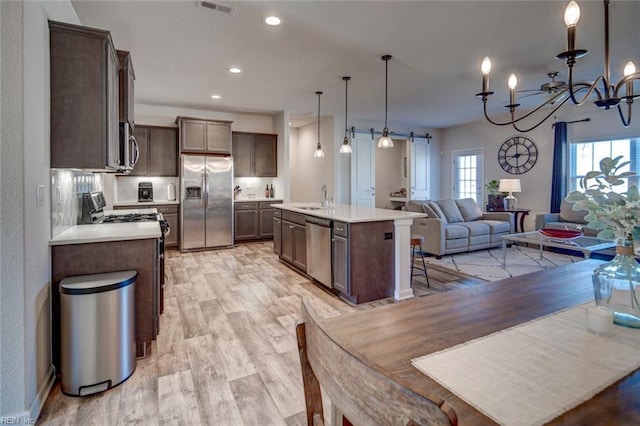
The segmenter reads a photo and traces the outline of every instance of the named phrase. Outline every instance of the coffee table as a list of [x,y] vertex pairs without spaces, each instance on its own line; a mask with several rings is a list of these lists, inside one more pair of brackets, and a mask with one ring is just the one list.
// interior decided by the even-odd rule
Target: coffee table
[[502,236],[503,262],[503,268],[506,267],[507,244],[519,242],[517,243],[537,244],[539,247],[540,260],[543,258],[543,247],[551,247],[580,252],[588,259],[594,251],[615,247],[616,243],[612,240],[608,240],[584,236],[572,239],[563,239],[546,236],[537,231],[531,231],[529,232],[519,233]]

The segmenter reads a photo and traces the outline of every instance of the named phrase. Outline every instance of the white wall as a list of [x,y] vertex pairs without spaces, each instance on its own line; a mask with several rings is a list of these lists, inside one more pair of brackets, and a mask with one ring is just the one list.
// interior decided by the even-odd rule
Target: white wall
[[328,191],[327,196],[336,198],[334,179],[336,157],[338,156],[334,140],[334,117],[328,117],[320,119],[320,131],[322,147],[325,154],[325,158],[314,158],[313,154],[316,148],[318,137],[317,121],[291,132],[290,139],[290,155],[289,159],[290,165],[290,202],[320,202],[322,198],[321,186],[326,185]]
[[[526,134],[537,146],[539,155],[538,160],[534,167],[526,173],[518,176],[510,175],[502,170],[497,160],[499,146],[509,137],[521,133],[508,126],[501,127],[493,125],[483,120],[475,123],[443,130],[442,163],[441,198],[450,198],[452,194],[452,150],[471,148],[482,148],[484,152],[484,172],[483,185],[491,179],[512,178],[516,177],[521,179],[522,192],[514,194],[518,200],[518,207],[531,209],[531,214],[525,219],[525,230],[534,230],[535,212],[548,212],[550,207],[552,165],[553,161],[553,144],[554,132],[551,126],[554,120],[550,119],[538,128]],[[600,110],[591,105],[586,104],[581,107],[566,106],[557,115],[557,121],[570,121],[590,117],[591,122],[568,124],[568,135],[570,140],[583,141],[640,135],[640,120],[636,120],[630,128],[626,129],[620,124],[617,112]]]
[[[20,416],[36,418],[52,383],[50,319],[50,253],[48,243],[50,235],[49,154],[49,42],[48,19],[78,24],[79,20],[69,1],[50,2],[30,1],[26,2],[1,2],[2,62],[2,143],[0,191],[2,195],[1,207],[2,281],[1,339],[2,343],[2,379],[0,387],[0,417]],[[45,199],[43,205],[36,205],[36,189],[39,185],[44,187]]]

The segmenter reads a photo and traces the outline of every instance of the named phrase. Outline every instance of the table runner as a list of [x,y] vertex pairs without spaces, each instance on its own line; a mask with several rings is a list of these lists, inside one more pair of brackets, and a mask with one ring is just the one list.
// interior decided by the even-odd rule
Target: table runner
[[604,336],[586,331],[586,307],[595,304],[590,302],[464,343],[442,351],[420,357],[412,360],[413,365],[496,422],[506,425],[531,425],[542,424],[549,421],[592,397],[602,390],[640,367],[640,330],[615,326],[612,335]]

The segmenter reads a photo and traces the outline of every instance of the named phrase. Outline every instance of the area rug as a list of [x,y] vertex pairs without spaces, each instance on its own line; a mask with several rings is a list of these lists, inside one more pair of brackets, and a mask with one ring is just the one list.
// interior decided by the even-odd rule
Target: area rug
[[[514,245],[507,249],[506,268],[502,268],[503,251],[499,248],[443,256],[442,260],[434,257],[425,257],[428,270],[430,265],[435,265],[476,277],[488,281],[494,281],[552,268],[584,260],[583,256],[572,256],[543,250],[543,258],[540,259],[538,249]],[[418,256],[416,263],[420,262]]]

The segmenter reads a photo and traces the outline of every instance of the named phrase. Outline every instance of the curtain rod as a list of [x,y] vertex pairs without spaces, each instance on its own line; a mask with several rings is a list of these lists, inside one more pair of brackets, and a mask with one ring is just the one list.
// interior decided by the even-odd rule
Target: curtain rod
[[[583,122],[589,122],[591,119],[588,117],[583,119],[571,121],[565,122],[568,124],[578,123]],[[551,127],[554,128],[556,123],[553,123]]]
[[[346,130],[351,132],[353,138],[357,132],[363,134],[365,133],[371,135],[372,140],[375,139],[375,135],[382,135],[383,132],[374,130],[374,128],[366,129],[356,129],[353,125],[351,128]],[[423,137],[423,136],[415,133],[412,130],[409,134],[401,133],[389,132],[391,137],[410,138],[413,143],[415,137]],[[429,144],[432,137],[429,133],[423,134]]]

